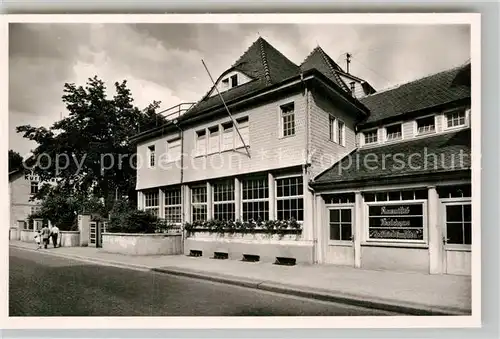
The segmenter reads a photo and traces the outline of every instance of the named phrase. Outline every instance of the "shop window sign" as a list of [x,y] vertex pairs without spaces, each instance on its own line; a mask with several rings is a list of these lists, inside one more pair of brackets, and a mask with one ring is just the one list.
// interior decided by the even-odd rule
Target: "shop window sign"
[[369,239],[374,240],[424,240],[424,203],[417,203],[415,204],[391,204],[369,205]]

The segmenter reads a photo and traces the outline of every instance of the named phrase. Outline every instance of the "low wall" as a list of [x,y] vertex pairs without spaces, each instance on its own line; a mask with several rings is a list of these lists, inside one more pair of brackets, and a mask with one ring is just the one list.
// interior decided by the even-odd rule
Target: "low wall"
[[59,235],[58,244],[59,246],[64,247],[76,247],[80,246],[80,232],[78,231],[60,231]]
[[35,232],[32,230],[21,230],[20,235],[20,240],[24,242],[30,242],[35,243],[35,239],[34,238]]
[[213,257],[215,252],[220,252],[227,253],[229,259],[236,260],[242,260],[243,255],[258,255],[261,262],[269,262],[274,263],[278,257],[296,258],[296,263],[313,264],[313,242],[300,240],[300,235],[286,235],[281,237],[278,235],[255,235],[245,234],[223,235],[194,233],[184,241],[184,254],[189,255],[192,250],[202,252],[202,256],[207,257]]
[[414,248],[390,247],[366,246],[362,245],[361,250],[361,268],[366,269],[398,271],[416,272],[429,273],[429,252],[427,248]]
[[178,233],[174,234],[165,233],[153,234],[139,234],[117,233],[102,233],[102,250],[106,252],[130,255],[173,255],[182,254],[182,234]]
[[19,229],[16,227],[11,227],[9,231],[9,240],[20,240],[21,233]]

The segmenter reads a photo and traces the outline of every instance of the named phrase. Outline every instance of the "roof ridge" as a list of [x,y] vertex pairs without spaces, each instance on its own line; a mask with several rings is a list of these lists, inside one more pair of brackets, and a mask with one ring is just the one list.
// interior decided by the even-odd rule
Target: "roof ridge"
[[318,46],[314,49],[316,50],[317,49],[320,53],[326,64],[327,64],[328,68],[332,74],[340,84],[344,87],[343,89],[350,93],[351,91],[344,82],[339,76],[337,72],[333,67],[333,66],[328,59],[329,57],[323,49],[319,46]]
[[368,97],[372,97],[378,94],[379,94],[407,85],[411,84],[415,82],[423,80],[441,74],[450,72],[461,69],[465,67],[470,63],[468,62],[448,69],[445,69],[437,72],[431,73],[415,78],[412,80],[406,82],[398,83],[378,91],[372,94],[365,96]]
[[261,37],[259,37],[258,42],[259,40],[261,54],[261,58],[263,65],[264,69],[264,73],[266,81],[269,84],[273,83],[272,82],[270,75],[269,64],[268,66],[267,58],[264,46],[264,42],[268,42]]

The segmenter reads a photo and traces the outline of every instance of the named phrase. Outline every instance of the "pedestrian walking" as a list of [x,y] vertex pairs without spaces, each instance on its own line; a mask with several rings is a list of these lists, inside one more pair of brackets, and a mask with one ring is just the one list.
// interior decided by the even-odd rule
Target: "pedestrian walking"
[[51,235],[54,248],[58,247],[57,246],[58,237],[59,233],[59,228],[57,226],[53,226],[51,229]]
[[50,233],[50,229],[47,227],[49,226],[43,226],[42,231],[41,229],[41,233],[43,244],[46,250],[49,243]]
[[39,230],[36,230],[35,233],[34,238],[37,245],[37,250],[41,248],[41,235]]

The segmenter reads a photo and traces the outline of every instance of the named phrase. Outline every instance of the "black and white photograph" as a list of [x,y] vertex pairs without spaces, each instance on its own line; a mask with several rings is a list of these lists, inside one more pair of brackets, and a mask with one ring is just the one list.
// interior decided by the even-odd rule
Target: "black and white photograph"
[[403,325],[396,321],[469,326],[479,315],[480,254],[480,97],[479,15],[340,15],[221,15],[194,15],[122,16],[109,19],[89,15],[13,16],[7,24],[8,104],[4,108],[8,117],[8,167],[9,189],[8,254],[6,303],[8,322],[22,328],[35,318],[43,326],[82,327],[96,317],[111,317],[121,328],[138,324],[162,326],[201,326],[191,317],[208,317],[205,326],[270,326],[307,326],[307,320],[321,327],[342,327]]

